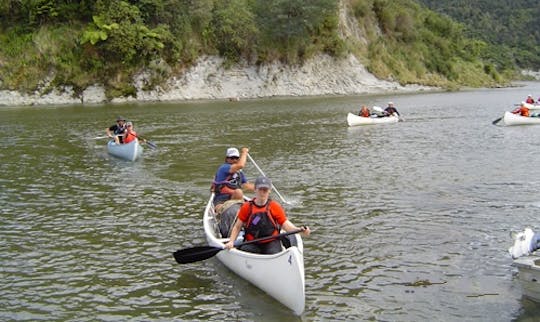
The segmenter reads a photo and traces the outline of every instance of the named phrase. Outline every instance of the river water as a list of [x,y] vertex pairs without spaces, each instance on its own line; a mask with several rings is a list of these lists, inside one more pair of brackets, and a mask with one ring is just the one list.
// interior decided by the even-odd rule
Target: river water
[[[540,315],[540,305],[524,298],[507,250],[512,242],[509,232],[526,228],[540,229],[538,220],[540,180],[535,164],[540,164],[540,126],[495,127],[490,123],[530,93],[540,97],[540,83],[531,82],[522,87],[455,92],[347,97],[250,100],[237,102],[184,102],[178,103],[0,108],[0,242],[0,320],[115,321],[365,321],[526,321]],[[284,205],[292,222],[312,227],[312,235],[305,239],[306,309],[300,318],[228,270],[216,258],[179,266],[170,254],[177,249],[206,244],[201,219],[211,180],[228,146],[249,146],[251,155],[290,205]],[[137,132],[159,146],[156,150],[146,149],[142,160],[132,163],[107,156],[103,133],[118,114],[134,121]],[[358,110],[361,104],[385,106],[387,100],[393,100],[406,121],[394,124],[347,128],[346,112]],[[251,180],[260,173],[249,161],[245,171]]]

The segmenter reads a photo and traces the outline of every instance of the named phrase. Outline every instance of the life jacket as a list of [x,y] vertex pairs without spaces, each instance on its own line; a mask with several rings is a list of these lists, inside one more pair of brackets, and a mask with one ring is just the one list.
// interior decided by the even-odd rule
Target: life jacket
[[[265,210],[253,213],[254,201],[252,200],[249,201],[250,205],[250,209],[248,219],[245,225],[245,238],[247,241],[263,237],[278,235],[279,233],[279,227],[273,218],[269,209],[270,204],[273,200],[269,199],[266,204]],[[268,240],[266,241],[262,241],[259,243],[268,243],[274,240]]]
[[360,113],[359,114],[360,116],[365,117],[369,117],[370,115],[370,113],[368,109],[367,108],[365,109],[361,109]]
[[130,131],[132,132],[127,131],[126,132],[123,139],[123,143],[127,144],[128,143],[129,143],[137,138],[137,135],[135,131]]
[[242,183],[241,170],[231,174],[230,173],[224,181],[216,182],[215,180],[212,184],[211,189],[215,194],[219,194],[232,195],[235,189],[240,189]]

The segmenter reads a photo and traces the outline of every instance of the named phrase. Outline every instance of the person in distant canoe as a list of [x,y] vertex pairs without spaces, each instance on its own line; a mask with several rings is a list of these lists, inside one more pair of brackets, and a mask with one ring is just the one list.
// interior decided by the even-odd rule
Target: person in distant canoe
[[525,117],[529,117],[530,116],[529,112],[529,108],[526,107],[526,102],[521,102],[520,106],[512,111],[513,114],[518,114]]
[[533,97],[530,93],[527,97],[527,100],[526,98],[525,103],[532,104],[536,103],[535,102]]
[[[281,228],[288,232],[300,229],[289,221],[282,206],[276,201],[269,198],[272,186],[271,179],[260,175],[255,182],[255,190],[256,196],[251,200],[244,203],[239,210],[237,220],[233,226],[229,241],[225,244],[225,248],[230,249],[234,247],[234,243],[243,227],[245,230],[245,240],[248,241],[265,237],[278,235]],[[241,246],[240,249],[247,252],[265,254],[273,254],[281,252],[281,242],[279,238],[268,240]],[[301,232],[303,236],[310,236],[310,231],[309,227],[303,227]]]
[[129,121],[126,124],[126,130],[124,134],[123,141],[124,145],[133,141],[137,138],[137,140],[138,138],[140,143],[144,143],[146,141],[143,139],[138,137],[136,132],[134,129],[133,123]]
[[236,148],[232,147],[227,149],[226,153],[225,162],[217,169],[211,189],[215,194],[213,202],[215,207],[216,206],[230,199],[243,199],[243,189],[250,191],[254,190],[253,184],[248,182],[242,170],[245,166],[247,161],[247,155],[249,150],[246,146],[241,149],[241,154]]
[[126,130],[126,121],[124,117],[118,116],[116,120],[116,124],[115,124],[110,127],[106,129],[107,136],[114,139],[117,144],[119,144],[123,143],[123,136]]
[[362,105],[361,109],[358,115],[362,117],[370,117],[370,112],[367,106],[366,105]]
[[395,114],[398,116],[400,116],[399,112],[397,110],[394,106],[394,104],[393,102],[389,102],[388,105],[384,111],[385,116],[391,116]]

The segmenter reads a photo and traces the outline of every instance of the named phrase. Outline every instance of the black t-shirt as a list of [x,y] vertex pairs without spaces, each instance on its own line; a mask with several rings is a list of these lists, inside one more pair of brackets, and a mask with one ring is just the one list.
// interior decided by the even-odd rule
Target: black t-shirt
[[[121,135],[125,133],[126,128],[122,126],[117,125],[119,124],[115,124],[109,128],[110,131],[114,133],[114,135]],[[123,142],[123,138],[124,137],[120,136],[119,137],[120,142]]]

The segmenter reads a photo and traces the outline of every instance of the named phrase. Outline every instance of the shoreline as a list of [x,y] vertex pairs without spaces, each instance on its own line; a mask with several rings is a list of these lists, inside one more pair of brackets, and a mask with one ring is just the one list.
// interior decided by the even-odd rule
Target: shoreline
[[[440,91],[442,88],[417,85],[402,86],[395,82],[377,79],[353,56],[338,60],[326,55],[320,55],[308,61],[301,66],[287,66],[279,63],[275,63],[258,66],[239,64],[227,69],[223,69],[223,60],[219,57],[203,57],[183,74],[171,78],[163,85],[149,91],[143,90],[148,82],[148,75],[144,73],[139,74],[134,81],[138,97],[116,98],[109,101],[102,86],[96,85],[87,88],[80,97],[74,97],[72,87],[57,88],[43,95],[38,90],[32,94],[23,94],[16,91],[0,90],[0,106],[80,105],[93,104],[137,102],[164,102],[206,100],[223,100],[236,101],[250,99],[267,98],[356,95],[434,91]],[[43,87],[47,88],[47,81]]]
[[[70,86],[53,89],[44,95],[38,90],[31,94],[24,94],[16,91],[0,90],[0,107],[63,105],[83,105],[158,102],[172,102],[228,100],[233,101],[267,98],[279,98],[368,95],[373,94],[394,94],[444,91],[444,88],[419,85],[410,85],[402,86],[398,83],[379,79],[370,73],[353,55],[339,60],[326,55],[320,55],[299,66],[291,66],[275,63],[258,66],[238,64],[227,69],[223,68],[223,58],[213,56],[200,58],[197,63],[181,75],[171,77],[164,84],[149,91],[144,89],[149,82],[149,75],[144,72],[136,76],[133,83],[137,91],[137,97],[125,97],[108,100],[103,87],[98,85],[91,86],[84,90],[81,97],[74,97],[74,91]],[[540,72],[524,69],[520,74],[535,81],[540,81]],[[520,86],[519,81],[515,81],[509,87]],[[45,81],[42,89],[47,88],[50,82]]]

